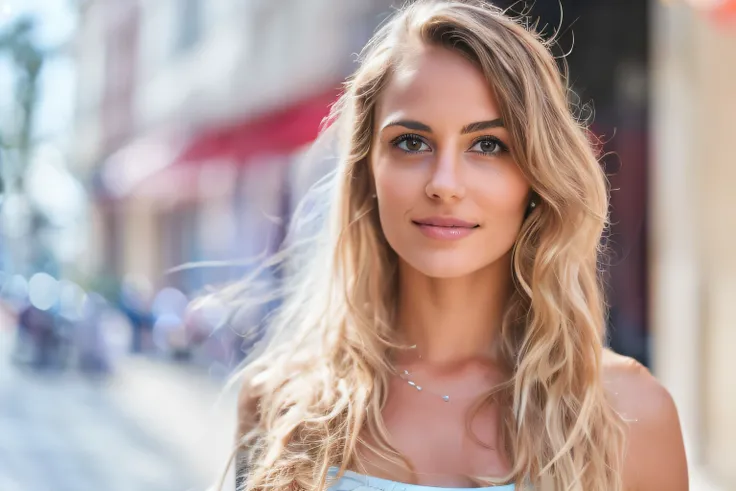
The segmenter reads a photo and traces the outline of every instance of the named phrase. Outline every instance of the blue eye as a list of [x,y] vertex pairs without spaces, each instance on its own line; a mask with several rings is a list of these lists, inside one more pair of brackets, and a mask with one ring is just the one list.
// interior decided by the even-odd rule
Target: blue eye
[[476,152],[485,155],[496,155],[500,153],[507,152],[508,148],[501,141],[496,138],[492,137],[484,137],[476,141],[471,148],[470,151]]
[[399,137],[392,141],[391,144],[402,151],[409,153],[420,153],[432,150],[427,143],[420,137],[417,135],[407,134]]

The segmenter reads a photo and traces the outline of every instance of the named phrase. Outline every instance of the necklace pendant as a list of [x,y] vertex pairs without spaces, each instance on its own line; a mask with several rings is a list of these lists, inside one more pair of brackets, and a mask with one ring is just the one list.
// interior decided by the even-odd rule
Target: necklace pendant
[[[399,375],[399,377],[406,381],[408,385],[414,388],[418,391],[422,391],[424,389],[419,385],[412,380],[411,379],[411,373],[407,370],[403,370],[403,374]],[[441,397],[444,402],[449,402],[451,396],[447,395],[441,395],[434,393]],[[431,392],[431,389],[427,389]]]
[[409,379],[408,384],[413,387],[418,391],[422,391],[422,387],[418,385],[414,382],[410,380]]

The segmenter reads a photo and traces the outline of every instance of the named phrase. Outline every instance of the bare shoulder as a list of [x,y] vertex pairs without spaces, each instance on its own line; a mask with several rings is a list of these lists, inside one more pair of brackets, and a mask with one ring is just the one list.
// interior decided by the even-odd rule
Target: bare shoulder
[[668,392],[654,377],[649,370],[635,359],[621,355],[609,350],[604,350],[603,359],[603,383],[616,410],[626,419],[636,419],[644,416],[648,413],[654,413],[658,411],[658,406],[672,403]]
[[606,350],[603,359],[603,381],[614,409],[621,415],[627,426],[627,446],[625,460],[624,479],[627,490],[644,491],[665,489],[673,491],[686,491],[688,487],[688,474],[684,447],[677,409],[670,394],[645,367],[635,360]]

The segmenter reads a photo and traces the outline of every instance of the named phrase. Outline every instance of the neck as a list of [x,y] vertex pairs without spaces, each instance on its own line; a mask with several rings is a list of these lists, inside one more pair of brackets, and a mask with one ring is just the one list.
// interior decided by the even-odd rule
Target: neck
[[402,261],[399,267],[399,295],[397,315],[397,327],[404,343],[417,346],[417,352],[425,362],[441,364],[457,363],[480,357],[487,358],[493,356],[506,304],[512,289],[509,258],[505,258],[469,275],[456,278],[430,278]]

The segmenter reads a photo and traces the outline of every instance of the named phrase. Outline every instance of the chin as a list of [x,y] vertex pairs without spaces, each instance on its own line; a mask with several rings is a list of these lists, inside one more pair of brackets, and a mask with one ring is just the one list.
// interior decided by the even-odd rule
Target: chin
[[399,255],[402,261],[409,267],[415,270],[425,276],[438,279],[448,279],[461,278],[472,274],[482,269],[489,264],[485,263],[481,264],[472,260],[472,255],[458,251],[452,253],[438,254],[415,254]]

